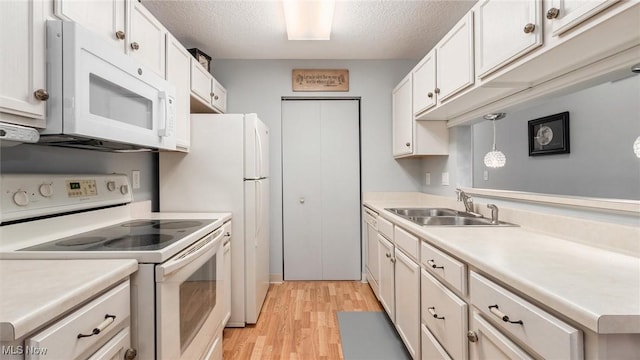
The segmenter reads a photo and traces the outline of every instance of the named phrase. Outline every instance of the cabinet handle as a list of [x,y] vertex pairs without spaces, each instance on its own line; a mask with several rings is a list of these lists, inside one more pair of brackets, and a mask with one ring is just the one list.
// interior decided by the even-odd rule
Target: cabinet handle
[[446,318],[444,317],[440,317],[435,311],[435,307],[428,307],[428,311],[433,317],[437,319],[443,320]]
[[137,42],[132,42],[130,45],[133,50],[139,50],[140,46]]
[[396,259],[394,258],[390,258],[390,261],[393,263],[397,262],[396,261]]
[[124,355],[124,359],[127,360],[131,360],[135,359],[137,355],[137,351],[134,349],[127,349]]
[[495,305],[488,306],[489,310],[490,308],[490,312],[505,322],[511,323],[514,324],[519,324],[523,325],[523,321],[522,320],[512,321],[510,320],[509,316],[508,316],[499,310],[499,306],[497,304]]
[[444,266],[438,266],[436,265],[434,260],[432,259],[430,260],[429,261],[428,259],[427,264],[430,266],[435,269],[444,269]]
[[118,31],[116,31],[115,35],[117,39],[122,40],[126,39],[125,38],[125,32],[120,30]]
[[439,94],[440,93],[440,89],[439,88],[435,88],[434,90],[435,94]]
[[559,16],[560,10],[557,8],[550,8],[547,12],[546,14],[546,18],[550,20],[557,18]]
[[107,314],[105,316],[105,320],[104,320],[95,328],[94,328],[90,334],[83,334],[81,333],[77,335],[78,339],[86,337],[91,337],[91,336],[100,334],[101,332],[115,321],[116,316]]
[[524,33],[530,34],[528,33],[533,33],[535,29],[535,25],[531,23],[529,23],[525,25],[524,29]]
[[34,94],[35,98],[39,100],[44,101],[48,100],[49,96],[49,94],[47,90],[43,89],[39,89],[34,92]]
[[219,98],[216,94],[214,97],[214,100],[218,100]]
[[411,143],[410,145],[410,142],[408,142],[404,145],[406,145],[406,147],[410,147]]
[[474,343],[478,341],[478,337],[476,333],[473,331],[468,331],[467,333],[467,337],[470,342]]
[[387,258],[390,258],[391,257],[390,253],[387,253],[385,254]]
[[433,93],[432,92],[428,92],[427,97],[431,99],[432,97],[433,99]]

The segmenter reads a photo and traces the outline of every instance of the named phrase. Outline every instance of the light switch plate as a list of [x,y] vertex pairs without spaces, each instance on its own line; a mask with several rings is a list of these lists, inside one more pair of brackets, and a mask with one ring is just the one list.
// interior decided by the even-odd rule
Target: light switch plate
[[133,170],[132,173],[132,188],[135,189],[139,189],[141,185],[140,184],[140,171],[138,170]]
[[449,185],[449,173],[447,172],[443,172],[442,175],[442,182],[441,180],[442,185],[447,186]]
[[425,183],[426,185],[430,185],[431,183],[431,175],[428,171],[426,174],[425,172]]

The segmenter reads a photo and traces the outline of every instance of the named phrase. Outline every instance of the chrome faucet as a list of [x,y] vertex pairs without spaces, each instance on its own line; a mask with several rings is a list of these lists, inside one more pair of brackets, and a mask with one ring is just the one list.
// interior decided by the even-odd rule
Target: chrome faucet
[[462,190],[459,188],[456,189],[457,197],[457,201],[462,201],[464,205],[466,213],[474,213],[473,199]]
[[497,225],[499,223],[498,216],[499,211],[498,207],[494,204],[487,204],[487,208],[491,209],[491,224]]

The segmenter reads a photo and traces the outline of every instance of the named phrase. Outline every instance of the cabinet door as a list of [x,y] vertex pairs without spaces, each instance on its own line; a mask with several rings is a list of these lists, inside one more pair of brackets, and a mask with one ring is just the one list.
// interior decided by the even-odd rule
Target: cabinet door
[[393,244],[392,244],[378,233],[377,237],[378,241],[378,254],[380,275],[379,284],[380,301],[391,320],[395,323],[395,309],[394,284],[395,280],[394,276],[393,249]]
[[127,40],[128,46],[127,50],[130,55],[138,60],[145,66],[159,75],[164,77],[165,71],[165,34],[167,32],[160,22],[138,1],[130,0],[129,33]]
[[197,60],[191,57],[191,62],[190,81],[191,91],[195,96],[199,102],[208,106],[211,104],[211,95],[212,91],[211,87],[212,83],[211,76]]
[[392,96],[392,105],[393,111],[392,115],[393,137],[393,155],[396,156],[410,154],[413,152],[413,126],[412,97],[411,74],[408,74],[398,85],[393,91]]
[[91,356],[86,360],[116,360],[125,359],[126,352],[130,349],[131,345],[130,329],[131,328],[127,327],[120,331],[117,335],[112,338]]
[[430,332],[424,324],[422,324],[421,329],[421,360],[434,360],[438,359],[449,360],[453,360],[442,347],[435,338]]
[[211,88],[212,90],[211,99],[213,107],[221,113],[225,113],[226,111],[227,92],[225,88],[214,78],[212,78],[212,83]]
[[54,14],[58,17],[65,20],[73,21],[88,29],[93,31],[98,34],[125,53],[125,36],[126,38],[125,17],[126,5],[125,0],[54,0]]
[[434,91],[436,87],[436,62],[435,51],[430,51],[414,69],[412,73],[413,79],[413,114],[417,115],[433,107],[436,103],[436,97]]
[[170,34],[167,34],[166,39],[166,80],[175,86],[176,93],[176,146],[178,150],[188,151],[190,144],[190,65],[191,54]]
[[538,0],[514,1],[485,0],[477,7],[476,32],[476,56],[479,72],[479,77],[483,77],[517,58],[542,45],[543,40],[542,33],[542,2]]
[[474,83],[474,65],[473,42],[473,12],[469,11],[436,46],[436,76],[437,86],[436,91],[438,103],[443,102],[460,91]]
[[414,359],[420,358],[420,266],[396,248],[395,251],[395,283],[396,327],[400,336],[405,344],[409,352]]
[[470,318],[470,329],[468,337],[470,342],[469,347],[469,356],[470,360],[482,360],[486,359],[503,360],[514,359],[531,360],[533,358],[515,344],[492,325],[482,318],[476,311],[472,311]]
[[375,228],[371,225],[367,225],[366,239],[367,245],[367,265],[369,272],[373,278],[374,286],[378,287],[377,286],[379,277],[379,263],[377,247],[378,248],[377,232]]
[[[0,104],[0,120],[33,126],[45,127],[44,121],[46,102],[38,99],[34,92],[39,89],[46,90],[45,71],[45,25],[43,1],[0,1],[0,55]],[[18,115],[31,119],[21,119],[12,115]]]
[[[557,36],[563,33],[610,6],[619,1],[617,0],[550,0],[551,5],[550,12],[557,10],[557,15],[554,19],[551,15],[547,15],[551,24],[552,35]],[[547,13],[550,14],[549,10]]]

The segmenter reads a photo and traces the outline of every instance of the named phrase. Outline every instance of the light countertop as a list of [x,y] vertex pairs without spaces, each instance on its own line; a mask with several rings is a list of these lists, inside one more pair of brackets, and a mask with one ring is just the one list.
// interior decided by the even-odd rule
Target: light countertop
[[123,280],[138,269],[137,261],[133,260],[0,260],[0,341],[13,341],[21,338],[38,329],[52,320],[64,314],[94,297],[101,292]]
[[[640,333],[640,258],[571,241],[521,227],[424,227],[388,212],[383,209],[411,203],[388,199],[365,200],[365,204],[385,218],[455,256],[476,269],[554,311],[597,333],[604,334],[627,333]],[[428,204],[412,205],[425,208]],[[440,207],[444,204],[434,204],[433,207]]]

